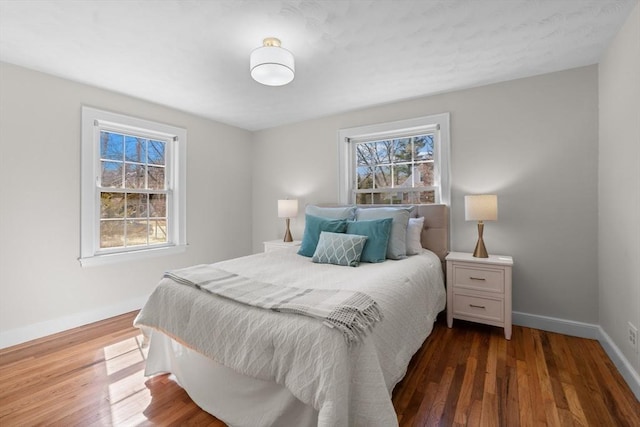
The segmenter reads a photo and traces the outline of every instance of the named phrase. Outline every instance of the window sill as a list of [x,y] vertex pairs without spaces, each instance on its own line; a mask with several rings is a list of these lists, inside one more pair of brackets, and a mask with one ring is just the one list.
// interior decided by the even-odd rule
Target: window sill
[[127,252],[103,254],[78,259],[82,267],[86,267],[111,264],[157,257],[181,253],[185,252],[187,248],[187,245],[179,245],[177,246],[171,246]]

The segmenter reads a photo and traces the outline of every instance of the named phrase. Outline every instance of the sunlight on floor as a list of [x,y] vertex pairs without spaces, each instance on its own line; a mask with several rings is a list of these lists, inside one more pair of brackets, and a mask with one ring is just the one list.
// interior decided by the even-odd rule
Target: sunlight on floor
[[111,420],[111,425],[134,425],[149,422],[143,412],[150,403],[152,398],[150,390],[145,386],[144,363],[146,359],[148,348],[142,346],[143,338],[142,335],[124,340],[104,348],[105,364],[106,372],[109,378],[108,395],[108,401],[110,402]]

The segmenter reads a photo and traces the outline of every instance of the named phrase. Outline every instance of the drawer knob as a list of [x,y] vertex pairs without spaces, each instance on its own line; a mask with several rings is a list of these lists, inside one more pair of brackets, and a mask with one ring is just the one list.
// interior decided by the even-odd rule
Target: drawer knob
[[473,308],[486,309],[486,307],[485,306],[470,304],[468,305]]
[[484,278],[475,277],[471,276],[470,279],[473,280],[482,281],[486,281],[486,279]]

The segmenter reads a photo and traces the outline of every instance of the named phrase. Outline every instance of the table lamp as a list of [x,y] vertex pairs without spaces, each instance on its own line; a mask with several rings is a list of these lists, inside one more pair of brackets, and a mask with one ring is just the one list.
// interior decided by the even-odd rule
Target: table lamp
[[292,242],[293,240],[290,230],[290,218],[296,217],[298,212],[298,200],[293,200],[287,199],[285,200],[278,200],[278,218],[286,218],[286,230],[284,238],[284,242]]
[[474,257],[483,258],[488,258],[488,254],[483,241],[483,231],[484,225],[483,221],[493,221],[497,220],[497,195],[465,195],[465,220],[470,221],[478,221],[478,240],[473,255]]

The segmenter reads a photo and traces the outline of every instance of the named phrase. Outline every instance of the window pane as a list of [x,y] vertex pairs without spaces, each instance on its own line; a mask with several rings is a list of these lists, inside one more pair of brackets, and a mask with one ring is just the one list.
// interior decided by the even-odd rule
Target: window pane
[[394,173],[394,177],[395,187],[407,187],[412,188],[411,171],[411,165],[398,165],[393,167]]
[[148,166],[148,187],[146,188],[153,189],[165,189],[165,169],[166,168],[162,167]]
[[126,210],[127,214],[127,218],[146,218],[148,210],[147,207],[147,202],[148,196],[145,194],[127,193],[127,208]]
[[376,143],[376,163],[381,164],[391,164],[394,151],[394,145],[393,141],[387,140],[385,141],[380,141]]
[[363,143],[358,143],[356,147],[357,161],[358,166],[363,165],[373,166],[382,164],[387,165],[391,163],[396,153],[401,153],[403,150],[403,142],[406,143],[410,140],[386,140]]
[[417,194],[418,200],[416,203],[428,204],[429,203],[435,203],[435,190],[430,190],[432,191],[428,191],[416,193],[413,194]]
[[385,199],[384,203],[393,204],[402,204],[406,203],[405,198],[406,193],[393,193],[385,195]]
[[431,161],[430,163],[417,164],[414,169],[415,177],[415,186],[429,186],[434,185],[434,165]]
[[145,165],[141,165],[135,164],[125,163],[125,188],[138,188],[145,189]]
[[100,220],[100,248],[111,248],[124,246],[124,220]]
[[360,143],[356,145],[357,166],[363,165],[372,166],[377,163],[376,158],[375,143]]
[[126,238],[126,242],[127,246],[147,245],[148,227],[148,220],[128,220],[127,223]]
[[166,243],[168,241],[167,236],[167,224],[166,220],[150,220],[149,239],[149,243],[152,244]]
[[371,167],[365,166],[358,166],[357,169],[357,189],[368,189],[373,188],[373,172]]
[[414,145],[415,159],[416,161],[425,160],[434,160],[434,139],[433,135],[425,135],[414,138]]
[[411,143],[411,138],[403,138],[399,139],[393,140],[392,151],[393,149],[391,160],[394,162],[409,162],[412,160]]
[[401,201],[398,203],[409,204],[418,204],[435,203],[435,192],[432,190],[428,191],[420,192],[405,192],[397,195]]
[[385,193],[373,193],[372,196],[372,203],[375,204],[388,204],[390,199],[389,200],[389,195]]
[[146,144],[147,140],[143,138],[139,138],[131,136],[125,136],[125,160],[128,161],[135,162],[144,163],[147,157],[146,150]]
[[148,163],[150,164],[165,165],[165,143],[161,141],[149,140],[148,143]]
[[120,193],[101,192],[101,218],[124,218],[124,194]]
[[356,204],[371,204],[372,202],[372,194],[368,193],[366,194],[362,193],[358,193],[357,195],[356,193]]
[[375,178],[376,188],[392,188],[391,167],[389,166],[383,166],[381,167],[375,167]]
[[150,211],[149,216],[153,218],[153,217],[158,218],[158,217],[162,218],[166,218],[167,214],[167,199],[165,194],[149,194],[149,207]]
[[122,169],[123,163],[119,162],[113,162],[101,161],[101,186],[105,187],[120,188],[122,187]]
[[123,146],[124,136],[120,134],[117,134],[105,131],[100,131],[100,155],[102,159],[123,160]]

